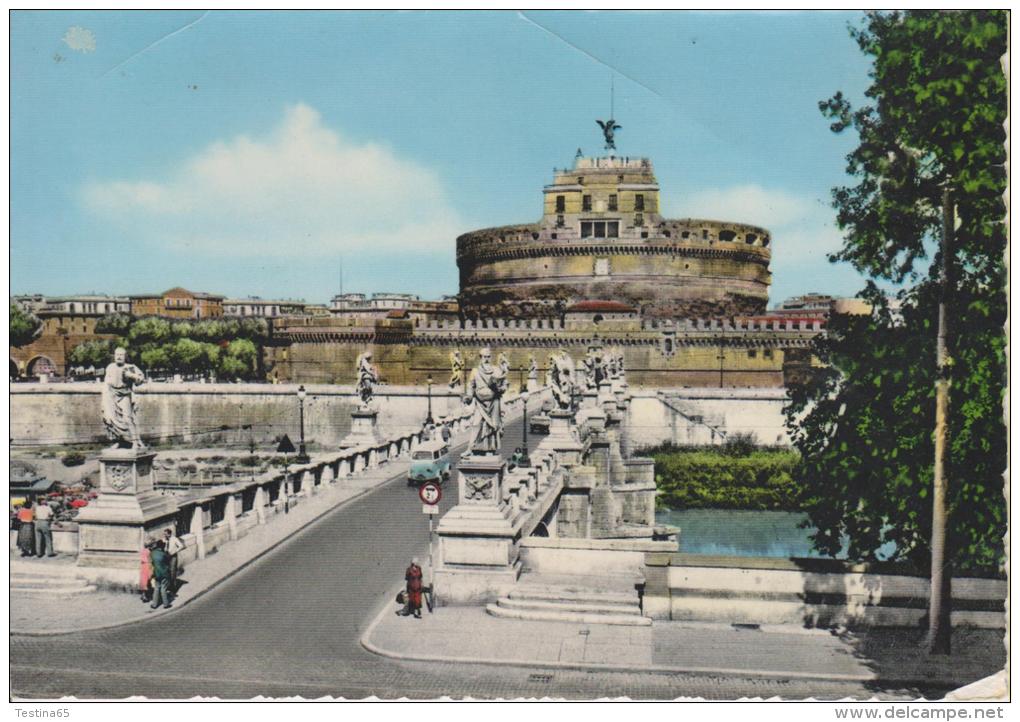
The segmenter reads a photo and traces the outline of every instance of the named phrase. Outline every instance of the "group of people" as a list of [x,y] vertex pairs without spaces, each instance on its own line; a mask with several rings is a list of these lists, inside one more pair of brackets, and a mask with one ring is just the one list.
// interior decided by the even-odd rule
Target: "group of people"
[[17,509],[16,518],[18,525],[17,544],[22,557],[36,556],[41,558],[45,556],[52,557],[56,556],[53,544],[53,537],[51,524],[56,512],[53,505],[44,501],[34,505],[31,500],[27,500]]
[[162,538],[147,541],[141,552],[140,589],[142,602],[149,602],[152,610],[163,606],[170,609],[178,591],[179,553],[185,548],[183,543],[176,535],[172,529],[166,528]]

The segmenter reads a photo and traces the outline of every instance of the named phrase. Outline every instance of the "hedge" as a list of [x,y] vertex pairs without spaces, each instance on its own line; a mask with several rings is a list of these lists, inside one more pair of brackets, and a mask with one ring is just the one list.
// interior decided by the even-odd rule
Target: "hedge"
[[723,451],[701,449],[689,451],[670,449],[642,452],[655,460],[655,477],[659,492],[656,503],[659,507],[677,510],[714,508],[725,509],[800,511],[799,498],[801,489],[792,476],[798,457],[795,451],[783,450],[757,450],[739,457]]

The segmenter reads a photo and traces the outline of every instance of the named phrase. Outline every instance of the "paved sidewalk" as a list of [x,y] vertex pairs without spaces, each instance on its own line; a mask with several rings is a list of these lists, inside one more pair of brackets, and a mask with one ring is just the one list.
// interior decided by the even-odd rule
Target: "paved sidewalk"
[[[342,504],[358,497],[400,474],[405,474],[410,462],[406,459],[397,459],[348,479],[341,479],[309,496],[300,497],[300,502],[287,513],[271,514],[264,525],[252,527],[244,537],[224,545],[204,559],[192,562],[185,567],[181,576],[183,585],[171,609],[153,610],[141,602],[139,595],[125,592],[99,591],[72,597],[50,597],[25,594],[12,590],[10,600],[10,631],[22,634],[55,634],[104,628],[163,615],[189,603],[293,536],[315,520]],[[62,555],[56,559],[37,562],[62,567],[74,566],[74,557]],[[11,555],[12,569],[19,565],[19,558]]]
[[953,656],[934,660],[923,652],[921,631],[912,629],[879,629],[856,633],[783,626],[744,628],[721,624],[657,621],[650,627],[635,627],[505,619],[489,616],[482,607],[441,607],[419,620],[397,616],[395,604],[382,612],[362,638],[363,646],[380,655],[404,660],[503,664],[609,670],[696,673],[717,675],[872,682],[878,686],[891,684],[959,687],[1000,671],[1006,663],[1001,630],[956,630]]

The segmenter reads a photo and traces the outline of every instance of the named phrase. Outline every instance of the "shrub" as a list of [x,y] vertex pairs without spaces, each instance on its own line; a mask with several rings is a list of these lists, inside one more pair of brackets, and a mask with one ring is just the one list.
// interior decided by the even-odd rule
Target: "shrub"
[[742,456],[734,455],[730,449],[714,449],[684,450],[661,447],[649,454],[655,461],[655,475],[659,493],[657,503],[662,507],[676,509],[718,508],[727,509],[800,511],[801,486],[794,480],[792,473],[799,456],[790,450],[757,450]]
[[71,451],[64,454],[61,460],[62,464],[66,467],[78,466],[84,464],[86,459],[85,455],[81,452],[77,451]]

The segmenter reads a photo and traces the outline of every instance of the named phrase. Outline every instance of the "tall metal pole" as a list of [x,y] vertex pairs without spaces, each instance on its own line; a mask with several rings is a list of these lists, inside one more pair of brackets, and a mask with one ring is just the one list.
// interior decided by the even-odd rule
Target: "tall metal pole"
[[306,449],[304,429],[304,425],[303,400],[299,400],[300,430],[300,435],[299,454],[302,458],[306,456]]
[[298,388],[299,410],[300,432],[300,437],[298,459],[298,463],[308,463],[309,459],[306,451],[304,421],[304,406],[305,390],[303,384]]
[[431,393],[432,380],[432,376],[430,374],[427,378],[427,389],[428,405],[426,421],[426,425],[430,425],[434,424],[432,412]]
[[949,654],[951,650],[951,588],[952,566],[946,555],[949,521],[948,498],[948,481],[946,474],[947,422],[949,407],[950,377],[949,372],[950,360],[947,347],[948,337],[948,298],[951,290],[953,263],[952,237],[954,226],[954,213],[950,189],[947,183],[943,190],[942,204],[943,208],[941,248],[942,260],[936,357],[937,370],[936,391],[935,449],[932,512],[930,601],[929,610],[928,650],[930,654]]

